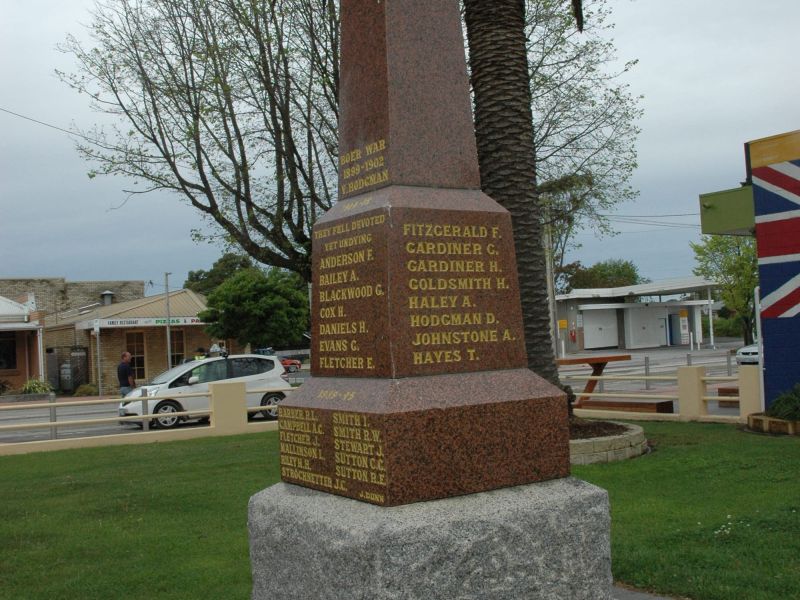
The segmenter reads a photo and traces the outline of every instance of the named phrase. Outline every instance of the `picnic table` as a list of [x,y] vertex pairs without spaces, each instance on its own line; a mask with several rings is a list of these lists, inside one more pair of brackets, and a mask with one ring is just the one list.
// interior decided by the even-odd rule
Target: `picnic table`
[[[631,360],[631,355],[627,354],[620,354],[616,355],[597,355],[562,358],[556,359],[558,366],[588,364],[592,369],[592,377],[601,376],[607,364],[614,361],[624,361]],[[584,394],[591,394],[597,385],[598,379],[589,379],[587,382],[583,391]],[[580,407],[582,403],[591,396],[586,395],[576,397],[575,407]]]

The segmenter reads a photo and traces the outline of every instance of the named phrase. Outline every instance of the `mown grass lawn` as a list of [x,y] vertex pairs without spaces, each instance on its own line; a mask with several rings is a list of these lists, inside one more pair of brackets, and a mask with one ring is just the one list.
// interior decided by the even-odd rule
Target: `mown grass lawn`
[[644,423],[647,438],[657,446],[654,452],[642,458],[608,465],[574,468],[573,474],[609,490],[612,514],[612,565],[615,579],[640,587],[699,600],[771,600],[800,598],[800,479],[796,468],[800,465],[800,439],[749,434],[727,425],[698,424]]
[[[0,599],[14,599],[248,599],[251,585],[246,522],[247,502],[252,494],[278,480],[277,434],[267,433],[149,445],[67,451],[0,458]],[[632,585],[699,600],[747,600],[800,598],[800,484],[794,470],[800,459],[800,440],[751,435],[723,425],[645,423],[646,434],[658,447],[651,455],[623,463],[575,468],[573,474],[609,489],[612,506],[612,552],[615,578]]]
[[278,480],[277,433],[270,433],[137,446],[112,447],[0,457],[0,598],[5,600],[40,599],[242,599],[249,598],[251,586],[246,519],[248,497]]

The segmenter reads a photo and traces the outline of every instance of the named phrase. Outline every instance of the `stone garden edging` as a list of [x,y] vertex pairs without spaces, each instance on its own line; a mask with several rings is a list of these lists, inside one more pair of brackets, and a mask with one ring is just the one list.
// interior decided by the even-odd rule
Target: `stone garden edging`
[[748,415],[748,429],[756,432],[780,435],[800,435],[800,421],[795,421],[766,416],[763,412]]
[[625,433],[615,436],[599,437],[574,440],[570,440],[570,461],[572,465],[577,465],[614,462],[639,456],[647,452],[647,442],[642,427],[633,424],[619,423],[629,430]]

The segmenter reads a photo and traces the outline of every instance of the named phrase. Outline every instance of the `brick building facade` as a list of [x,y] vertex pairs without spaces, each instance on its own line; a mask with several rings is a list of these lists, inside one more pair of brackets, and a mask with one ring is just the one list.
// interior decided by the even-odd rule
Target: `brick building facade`
[[19,298],[11,299],[0,296],[0,388],[12,390],[19,389],[30,379],[38,379],[43,371],[43,346],[42,327],[39,320],[42,315],[36,311],[32,295],[23,295]]
[[[57,320],[47,317],[45,323],[45,339],[49,354],[56,354],[60,373],[73,370],[71,385],[75,387],[82,382],[101,384],[103,394],[117,393],[119,388],[116,373],[122,352],[131,352],[135,378],[140,383],[148,380],[168,368],[166,323],[167,308],[164,294],[99,307]],[[241,352],[240,347],[232,340],[211,339],[205,332],[204,325],[196,315],[207,307],[203,297],[188,290],[178,290],[170,293],[170,336],[171,364],[175,365],[192,356],[197,348],[209,349],[213,343],[226,347],[229,352]],[[64,369],[63,365],[68,363],[70,368]],[[65,388],[63,380],[58,387]]]
[[114,302],[123,302],[143,298],[145,294],[145,282],[133,280],[129,281],[68,281],[63,278],[0,278],[0,296],[13,299],[28,294],[34,294],[37,309],[51,315],[102,303],[102,292],[112,291]]

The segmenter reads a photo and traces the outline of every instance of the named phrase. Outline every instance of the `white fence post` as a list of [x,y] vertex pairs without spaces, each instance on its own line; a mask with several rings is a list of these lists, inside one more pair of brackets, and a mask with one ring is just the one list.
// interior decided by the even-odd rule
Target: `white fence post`
[[759,367],[752,365],[742,365],[739,369],[738,380],[739,393],[739,413],[741,422],[747,422],[747,416],[756,413],[761,412],[761,394],[759,374]]
[[704,366],[687,366],[678,368],[678,382],[679,412],[682,419],[695,420],[700,417],[708,414],[706,404],[702,399],[706,394],[706,385],[703,379],[706,375]]
[[246,386],[243,381],[233,383],[209,383],[211,418],[211,425],[215,435],[232,435],[247,432],[247,424]]

